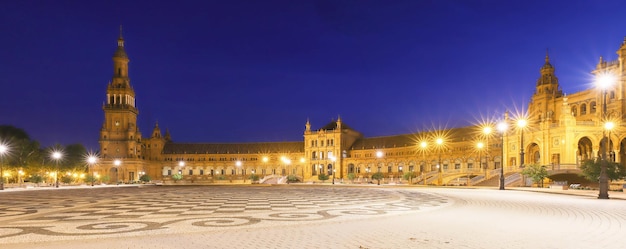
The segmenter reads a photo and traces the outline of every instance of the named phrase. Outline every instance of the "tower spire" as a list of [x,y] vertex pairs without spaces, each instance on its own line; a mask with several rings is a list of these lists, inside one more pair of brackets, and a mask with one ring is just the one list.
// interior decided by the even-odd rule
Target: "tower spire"
[[120,25],[120,31],[118,41],[118,47],[122,47],[123,49],[124,45],[124,40],[122,34],[122,25]]

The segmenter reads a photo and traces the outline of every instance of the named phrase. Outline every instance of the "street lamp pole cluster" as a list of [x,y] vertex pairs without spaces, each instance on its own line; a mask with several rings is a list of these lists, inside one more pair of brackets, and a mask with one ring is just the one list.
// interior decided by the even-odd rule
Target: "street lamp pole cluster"
[[610,136],[608,139],[606,136],[607,131],[611,132],[607,125],[612,128],[613,125],[608,125],[607,108],[607,97],[608,89],[613,85],[615,81],[615,77],[609,73],[604,74],[600,75],[596,78],[596,85],[600,88],[602,96],[602,103],[603,103],[601,116],[605,124],[605,128],[603,131],[603,137],[601,141],[606,141],[603,153],[600,167],[599,186],[599,192],[598,199],[609,199],[608,190],[608,177],[607,173],[608,155],[608,149],[610,142]]

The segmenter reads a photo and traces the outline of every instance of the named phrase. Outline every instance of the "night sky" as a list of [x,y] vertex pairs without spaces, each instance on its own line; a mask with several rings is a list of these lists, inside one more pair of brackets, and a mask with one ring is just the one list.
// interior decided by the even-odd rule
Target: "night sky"
[[525,109],[533,92],[547,49],[564,93],[571,93],[591,87],[590,73],[602,55],[607,60],[617,59],[615,52],[626,35],[626,1],[513,1],[431,0],[384,1],[296,0],[272,1],[25,1],[0,1],[0,123],[22,128],[43,145],[82,143],[89,149],[98,150],[98,137],[104,116],[101,108],[106,96],[106,87],[113,74],[112,62],[121,23],[127,53],[130,59],[129,72],[139,111],[139,125],[144,137],[149,136],[156,120],[162,129],[169,128],[174,142],[240,142],[301,141],[306,120],[310,119],[313,129],[319,128],[340,115],[344,123],[370,137],[402,134],[437,128],[449,128],[470,125],[485,117],[501,116],[504,110]]

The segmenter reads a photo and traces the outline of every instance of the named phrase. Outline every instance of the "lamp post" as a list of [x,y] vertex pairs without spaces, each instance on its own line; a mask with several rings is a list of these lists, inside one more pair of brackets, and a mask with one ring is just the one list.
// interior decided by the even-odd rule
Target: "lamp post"
[[437,164],[438,168],[438,186],[440,186],[443,184],[442,173],[443,168],[441,164],[441,154],[443,142],[443,138],[437,138],[435,141],[437,145],[438,155],[438,160]]
[[94,181],[95,181],[93,169],[93,165],[97,162],[97,158],[94,156],[88,156],[87,161],[89,168],[90,173],[91,171],[91,177],[90,182],[91,180],[91,186],[94,186]]
[[[484,148],[484,143],[482,142],[478,142],[476,146],[478,151],[478,162],[479,172],[483,169],[482,164],[482,157],[481,153],[483,148]],[[468,173],[468,181],[467,186],[469,186],[470,185],[469,172]]]
[[243,169],[241,169],[241,167],[242,166],[242,162],[238,160],[238,161],[235,162],[236,167],[241,170],[242,177],[245,184],[245,177],[243,173]]
[[334,186],[335,182],[335,169],[336,157],[333,156],[331,157],[330,158],[332,162],[331,164],[332,176],[332,183]]
[[[490,126],[485,126],[483,129],[483,133],[485,137],[485,144],[486,150],[485,155],[487,159],[486,162],[485,171],[488,167],[489,157],[489,139],[492,132],[492,127]],[[481,169],[482,167],[482,160],[481,162]]]
[[[304,157],[303,157],[298,161],[300,161],[301,169],[302,178],[302,182],[304,182],[305,177],[304,175],[305,161],[306,161]],[[296,168],[294,171],[294,175],[298,173],[296,173],[297,169],[297,165]]]
[[519,128],[520,132],[520,167],[521,169],[524,165],[524,135],[523,137],[524,128],[525,128],[527,124],[527,120],[522,118],[521,118],[517,120],[517,127]]
[[58,176],[59,172],[59,160],[61,159],[62,155],[63,154],[59,151],[55,151],[52,153],[52,157],[55,161],[56,165],[55,180],[55,184],[56,188],[59,188],[59,180]]
[[[379,160],[377,167],[377,173],[380,173],[381,171],[381,163],[380,161],[384,155],[385,154],[381,151],[377,151],[376,154],[376,156]],[[378,180],[378,185],[380,185],[380,180]],[[391,173],[390,171],[389,173]]]
[[[420,141],[420,149],[422,153],[423,165],[420,162],[420,180],[422,180],[425,185],[425,180],[423,177],[423,175],[424,167],[427,166],[427,165],[425,157],[425,152],[428,146],[428,144],[426,141],[422,141],[421,143]],[[431,169],[432,171],[432,168]]]
[[501,160],[500,179],[499,190],[505,190],[504,166],[504,136],[508,128],[507,122],[503,121],[499,123],[498,122],[497,129],[500,131],[501,135],[501,144],[502,142],[501,149]]
[[4,177],[3,166],[3,160],[4,154],[8,152],[8,146],[4,145],[5,144],[0,144],[0,190],[4,190],[4,180],[3,175]]
[[[602,119],[606,122],[608,118],[607,115],[607,93],[609,88],[614,84],[615,80],[615,76],[609,73],[605,73],[597,76],[596,79],[596,85],[600,88],[603,100],[602,101],[603,104],[602,109]],[[602,158],[600,167],[599,186],[599,192],[598,199],[609,199],[608,190],[608,177],[607,173],[608,155],[608,138],[607,143],[602,154]],[[601,141],[606,139],[606,133],[607,129],[605,128],[603,133],[603,137]]]
[[114,159],[114,164],[116,168],[116,184],[119,185],[119,168],[121,164],[121,160],[117,159],[115,161]]
[[18,181],[19,187],[22,187],[22,184],[23,178],[22,178],[25,173],[24,172],[21,168],[18,172],[17,177],[18,175]]
[[612,153],[613,153],[612,149],[611,136],[611,132],[614,127],[615,127],[615,123],[611,121],[607,121],[604,125],[604,127],[607,133],[607,149],[608,155],[607,160],[610,160],[610,162],[613,162]]

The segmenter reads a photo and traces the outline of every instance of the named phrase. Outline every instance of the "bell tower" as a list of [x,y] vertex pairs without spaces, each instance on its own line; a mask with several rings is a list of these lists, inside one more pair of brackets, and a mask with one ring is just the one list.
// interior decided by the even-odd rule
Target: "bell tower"
[[563,95],[559,85],[558,79],[555,74],[555,69],[550,62],[550,58],[546,50],[545,62],[539,71],[541,75],[537,81],[535,91],[531,99],[531,102],[529,106],[529,114],[538,121],[544,121],[555,122],[556,120],[555,113],[559,107],[556,104],[555,98],[559,98]]
[[100,153],[103,158],[116,159],[128,158],[141,159],[141,134],[137,125],[137,120],[138,112],[135,101],[135,93],[130,84],[130,80],[128,74],[128,67],[129,59],[125,51],[121,25],[120,27],[120,34],[117,43],[117,48],[112,58],[113,62],[113,76],[107,87],[106,96],[106,100],[103,104],[104,118],[104,122],[101,129],[99,141],[100,145]]

